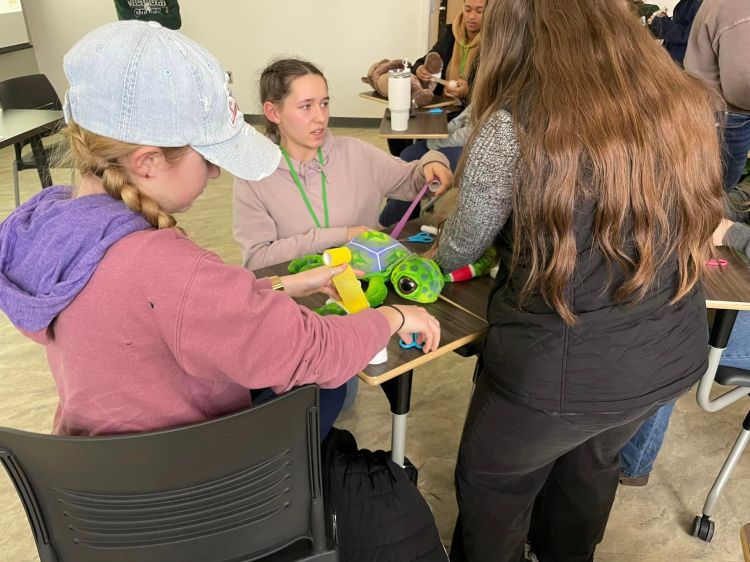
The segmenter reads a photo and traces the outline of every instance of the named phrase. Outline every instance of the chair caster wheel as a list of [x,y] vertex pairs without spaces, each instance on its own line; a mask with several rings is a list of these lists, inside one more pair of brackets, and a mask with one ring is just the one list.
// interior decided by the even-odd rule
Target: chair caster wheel
[[700,516],[696,516],[693,521],[692,530],[692,535],[706,542],[711,542],[714,534],[715,526],[714,521],[710,520],[709,516],[704,515]]

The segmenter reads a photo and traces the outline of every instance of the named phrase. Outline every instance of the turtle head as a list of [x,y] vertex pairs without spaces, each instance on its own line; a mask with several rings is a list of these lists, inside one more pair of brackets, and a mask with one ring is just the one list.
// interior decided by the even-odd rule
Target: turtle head
[[436,301],[444,285],[443,275],[438,265],[433,261],[411,253],[396,265],[391,273],[391,282],[397,294],[405,299],[420,303],[431,303]]

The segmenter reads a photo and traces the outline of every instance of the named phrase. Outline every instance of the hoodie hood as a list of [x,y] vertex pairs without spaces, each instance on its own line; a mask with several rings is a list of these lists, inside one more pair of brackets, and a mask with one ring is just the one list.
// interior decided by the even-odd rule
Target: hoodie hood
[[54,186],[45,189],[17,209],[0,226],[0,308],[19,329],[30,332],[46,329],[54,319],[83,289],[110,246],[131,233],[153,227],[140,214],[128,209],[124,203],[106,194],[98,194],[73,198],[71,186]]

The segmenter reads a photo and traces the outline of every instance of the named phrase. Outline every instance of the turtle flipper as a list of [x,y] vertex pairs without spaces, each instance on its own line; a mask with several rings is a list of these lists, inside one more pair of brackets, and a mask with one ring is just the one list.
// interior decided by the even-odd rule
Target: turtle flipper
[[322,255],[315,254],[300,257],[291,261],[288,266],[288,271],[293,274],[298,273],[324,265],[323,259]]
[[331,302],[313,310],[320,315],[338,315],[343,316],[347,314],[343,307],[336,302]]
[[369,303],[371,308],[375,308],[381,305],[387,297],[388,291],[385,281],[386,281],[386,277],[378,275],[367,279],[368,285],[365,295]]

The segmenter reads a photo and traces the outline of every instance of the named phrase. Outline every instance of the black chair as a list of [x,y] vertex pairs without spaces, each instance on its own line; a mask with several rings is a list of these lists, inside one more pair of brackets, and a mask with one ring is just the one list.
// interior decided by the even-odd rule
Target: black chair
[[[741,399],[746,399],[750,393],[750,371],[743,369],[719,365],[723,351],[726,349],[737,314],[737,310],[717,310],[715,316],[709,339],[709,351],[708,368],[699,383],[696,395],[697,401],[701,408],[709,412],[715,412]],[[715,521],[711,518],[716,504],[750,440],[750,410],[741,424],[740,432],[710,490],[705,501],[701,515],[695,516],[690,533],[708,543],[712,540],[715,529]],[[732,389],[717,396],[712,396],[713,382]]]
[[[48,109],[61,110],[62,106],[56,93],[46,76],[42,74],[34,74],[0,81],[0,109]],[[42,143],[42,138],[52,133],[50,132],[32,137],[22,142],[14,144],[15,154],[15,159],[12,165],[13,169],[14,194],[16,208],[20,203],[18,172],[27,169],[37,169],[42,188],[53,185],[49,169],[50,155],[59,149],[59,143],[45,148]],[[26,145],[30,145],[32,151],[23,155],[23,150]]]
[[52,436],[0,428],[0,457],[25,507],[42,562],[136,561],[231,562],[262,560],[278,562],[296,560],[327,562],[338,560],[335,548],[326,536],[321,477],[317,386],[298,388],[263,405],[199,424],[155,432],[101,437]]

